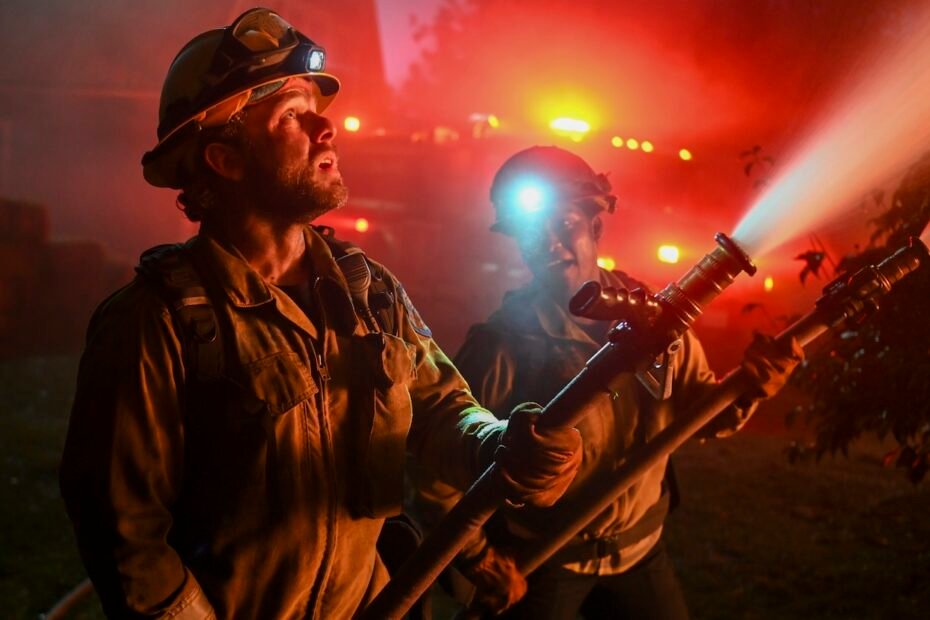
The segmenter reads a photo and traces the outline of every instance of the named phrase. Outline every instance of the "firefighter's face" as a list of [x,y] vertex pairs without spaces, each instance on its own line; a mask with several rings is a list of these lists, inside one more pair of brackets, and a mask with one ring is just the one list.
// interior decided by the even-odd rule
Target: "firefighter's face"
[[278,93],[249,108],[245,120],[245,129],[249,147],[245,159],[245,188],[259,204],[263,204],[284,218],[310,221],[328,211],[346,204],[347,191],[338,168],[338,160],[333,144],[336,131],[331,121],[317,112],[319,91],[315,84],[305,79],[291,79]]
[[584,209],[573,203],[565,203],[528,221],[516,231],[515,236],[521,254],[537,283],[558,293],[571,295],[586,281],[598,278],[597,257],[597,246],[601,225],[599,215],[591,216]]

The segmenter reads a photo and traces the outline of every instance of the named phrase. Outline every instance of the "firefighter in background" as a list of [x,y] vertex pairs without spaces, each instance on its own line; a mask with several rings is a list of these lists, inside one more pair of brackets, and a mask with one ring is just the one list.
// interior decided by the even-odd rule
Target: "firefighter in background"
[[[524,582],[506,551],[527,539],[547,536],[547,526],[560,511],[571,511],[574,497],[588,484],[610,473],[628,451],[647,442],[716,383],[697,337],[688,331],[664,369],[667,386],[648,389],[638,376],[627,374],[615,398],[604,393],[578,427],[583,437],[583,462],[576,479],[561,500],[552,508],[505,509],[502,527],[491,527],[460,556],[458,566],[477,586],[476,596],[484,605],[498,611],[519,602],[505,615],[509,618],[570,620],[581,610],[586,618],[686,618],[688,609],[661,539],[663,523],[669,504],[665,461],[655,466],[572,542]],[[501,417],[522,401],[548,402],[603,344],[611,323],[575,317],[567,311],[569,299],[585,281],[596,280],[606,287],[640,288],[644,285],[623,272],[599,269],[597,260],[604,215],[613,212],[616,200],[606,175],[596,173],[580,157],[556,147],[533,147],[513,155],[497,172],[490,192],[497,220],[492,229],[514,238],[533,279],[529,285],[506,294],[502,306],[484,323],[472,326],[455,362],[480,402]],[[748,419],[758,399],[774,395],[804,354],[796,342],[790,350],[779,350],[772,339],[757,337],[746,353],[744,365],[756,380],[757,389],[718,417],[703,435],[721,437],[737,431]],[[458,495],[452,488],[429,484],[422,493],[431,509],[449,509]]]
[[153,186],[181,189],[179,200],[189,218],[200,223],[200,234],[183,245],[157,247],[144,255],[137,278],[99,306],[88,330],[60,473],[62,491],[83,560],[107,614],[118,618],[349,618],[357,614],[385,583],[387,575],[375,547],[385,518],[400,511],[406,453],[453,485],[464,489],[495,458],[511,483],[511,501],[548,506],[567,488],[581,460],[578,431],[535,431],[537,408],[524,406],[504,424],[479,406],[393,275],[355,249],[308,225],[313,219],[345,203],[347,195],[333,147],[335,127],[323,114],[340,88],[336,78],[324,72],[325,51],[268,9],[252,9],[226,28],[205,32],[186,45],[171,64],[162,92],[157,145],[143,158],[144,176]]

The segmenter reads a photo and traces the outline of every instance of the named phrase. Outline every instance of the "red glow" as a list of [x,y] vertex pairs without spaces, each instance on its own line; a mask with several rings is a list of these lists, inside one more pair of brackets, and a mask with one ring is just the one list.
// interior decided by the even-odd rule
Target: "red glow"
[[[453,349],[464,324],[484,319],[505,288],[527,274],[508,275],[518,267],[506,239],[486,232],[492,216],[486,190],[497,166],[519,147],[555,142],[576,151],[609,179],[619,200],[617,212],[604,218],[602,250],[630,273],[660,287],[684,269],[656,261],[656,247],[669,238],[700,255],[713,248],[713,233],[729,228],[759,194],[736,156],[757,142],[781,165],[787,166],[792,144],[809,119],[812,125],[831,101],[845,99],[844,79],[855,77],[861,58],[878,57],[914,25],[912,0],[901,2],[804,2],[724,3],[712,0],[670,0],[660,12],[649,2],[581,3],[562,0],[534,2],[460,3],[462,10],[422,12],[423,38],[407,46],[426,52],[397,62],[397,31],[375,19],[373,6],[395,8],[392,3],[346,3],[335,8],[309,3],[281,3],[287,20],[326,47],[343,88],[326,113],[341,132],[336,139],[355,213],[368,212],[380,222],[363,240],[372,257],[407,276],[421,310],[441,323],[436,330],[444,347]],[[68,11],[49,11],[46,3],[24,3],[7,44],[20,55],[0,73],[0,193],[48,206],[52,237],[98,240],[119,256],[136,257],[145,248],[193,234],[197,230],[172,208],[177,192],[147,187],[139,173],[139,156],[154,145],[160,89],[167,66],[190,36],[204,29],[221,26],[231,17],[222,2],[207,0],[192,13],[178,0],[167,0],[156,9],[118,2],[75,21]],[[191,17],[166,28],[139,28],[115,60],[106,34],[118,26],[161,20],[180,11]],[[589,136],[577,144],[554,136],[547,123],[558,117],[584,119],[590,126]],[[800,288],[790,250],[785,265],[765,268],[779,283],[767,302]],[[484,113],[494,136],[474,152],[466,120],[475,110]],[[473,276],[483,262],[497,262],[506,276],[490,284]],[[326,218],[337,230],[359,235],[355,216],[334,213]],[[629,152],[624,141],[631,136],[656,145],[652,157]],[[437,284],[461,279],[467,282],[453,292],[432,296]],[[69,53],[55,55],[56,45],[43,32],[61,32]],[[82,67],[107,66],[107,71],[84,81]],[[350,114],[366,125],[353,135],[344,124]],[[749,278],[748,290],[761,294],[761,282]],[[885,134],[885,120],[871,124],[876,134]],[[406,138],[415,132],[429,137],[416,144]],[[382,89],[385,67],[393,90]],[[456,318],[443,303],[455,299]],[[417,60],[417,71],[404,71],[410,60]],[[850,233],[836,251],[851,247]],[[431,269],[440,256],[449,266]],[[404,72],[409,83],[393,80]]]

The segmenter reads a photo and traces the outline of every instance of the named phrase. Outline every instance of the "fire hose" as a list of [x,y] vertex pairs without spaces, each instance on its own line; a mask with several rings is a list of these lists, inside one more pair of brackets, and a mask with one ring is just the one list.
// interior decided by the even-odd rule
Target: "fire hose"
[[[643,325],[635,313],[610,330],[607,342],[586,364],[583,370],[573,379],[545,406],[537,424],[551,428],[572,428],[579,422],[587,411],[587,405],[604,393],[614,392],[613,383],[624,373],[640,370],[649,364],[685,332],[708,304],[730,285],[740,272],[755,273],[756,268],[744,251],[726,235],[719,233],[715,237],[718,246],[678,280],[648,299],[634,296],[624,300],[629,307],[649,301],[649,325]],[[497,466],[492,464],[429,535],[361,615],[364,620],[399,619],[419,598],[504,501],[508,491]]]
[[[516,551],[514,559],[520,574],[528,575],[538,568],[616,500],[650,469],[676,449],[754,386],[747,374],[740,368],[729,372],[713,390],[646,444],[633,450],[609,478],[582,495],[571,515],[552,529],[555,534],[548,538],[535,541]],[[842,276],[825,287],[813,310],[777,335],[775,340],[784,343],[794,337],[804,347],[832,328],[877,310],[879,298],[888,293],[897,282],[930,260],[927,247],[920,240],[912,239],[909,245],[900,249],[877,265],[865,267],[851,276]],[[480,617],[480,610],[472,609],[458,617],[463,619]]]

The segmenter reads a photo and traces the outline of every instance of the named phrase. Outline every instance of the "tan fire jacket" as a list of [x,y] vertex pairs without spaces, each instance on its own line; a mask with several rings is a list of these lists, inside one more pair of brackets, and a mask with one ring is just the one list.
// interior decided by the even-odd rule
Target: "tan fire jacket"
[[[503,306],[484,323],[473,327],[454,361],[481,403],[500,417],[506,417],[515,405],[529,400],[545,404],[582,369],[586,361],[601,347],[559,306],[531,286],[507,294]],[[657,402],[631,373],[622,378],[615,400],[606,393],[598,399],[578,427],[583,439],[583,462],[570,488],[554,507],[545,509],[507,509],[507,529],[521,538],[545,537],[550,525],[562,521],[561,513],[573,511],[573,500],[585,493],[591,482],[613,470],[630,450],[649,441],[716,382],[698,340],[689,332],[671,362],[670,372],[674,372],[672,398]],[[667,459],[663,459],[584,531],[582,538],[586,540],[614,535],[633,527],[660,498]],[[584,573],[614,573],[626,570],[647,554],[661,536],[661,528],[629,547],[596,561],[576,562],[566,567]],[[754,406],[744,409],[733,407],[721,414],[703,434],[721,437],[736,431],[748,418]],[[447,510],[458,498],[459,492],[440,483],[428,483],[421,491],[427,510]],[[601,270],[602,285],[631,288],[638,284],[614,273]]]
[[385,516],[400,511],[405,452],[455,487],[465,488],[478,473],[479,444],[496,441],[500,428],[491,414],[479,407],[456,369],[434,342],[399,285],[387,274],[394,292],[396,335],[370,333],[355,316],[344,278],[324,241],[310,228],[306,234],[315,276],[313,295],[317,311],[313,323],[282,290],[266,283],[234,249],[202,235],[189,242],[190,257],[211,293],[225,347],[224,379],[211,386],[195,386],[186,364],[184,335],[161,295],[139,278],[104,302],[91,320],[61,467],[61,488],[86,566],[108,614],[115,617],[226,618],[348,618],[362,609],[387,578],[374,546]]

